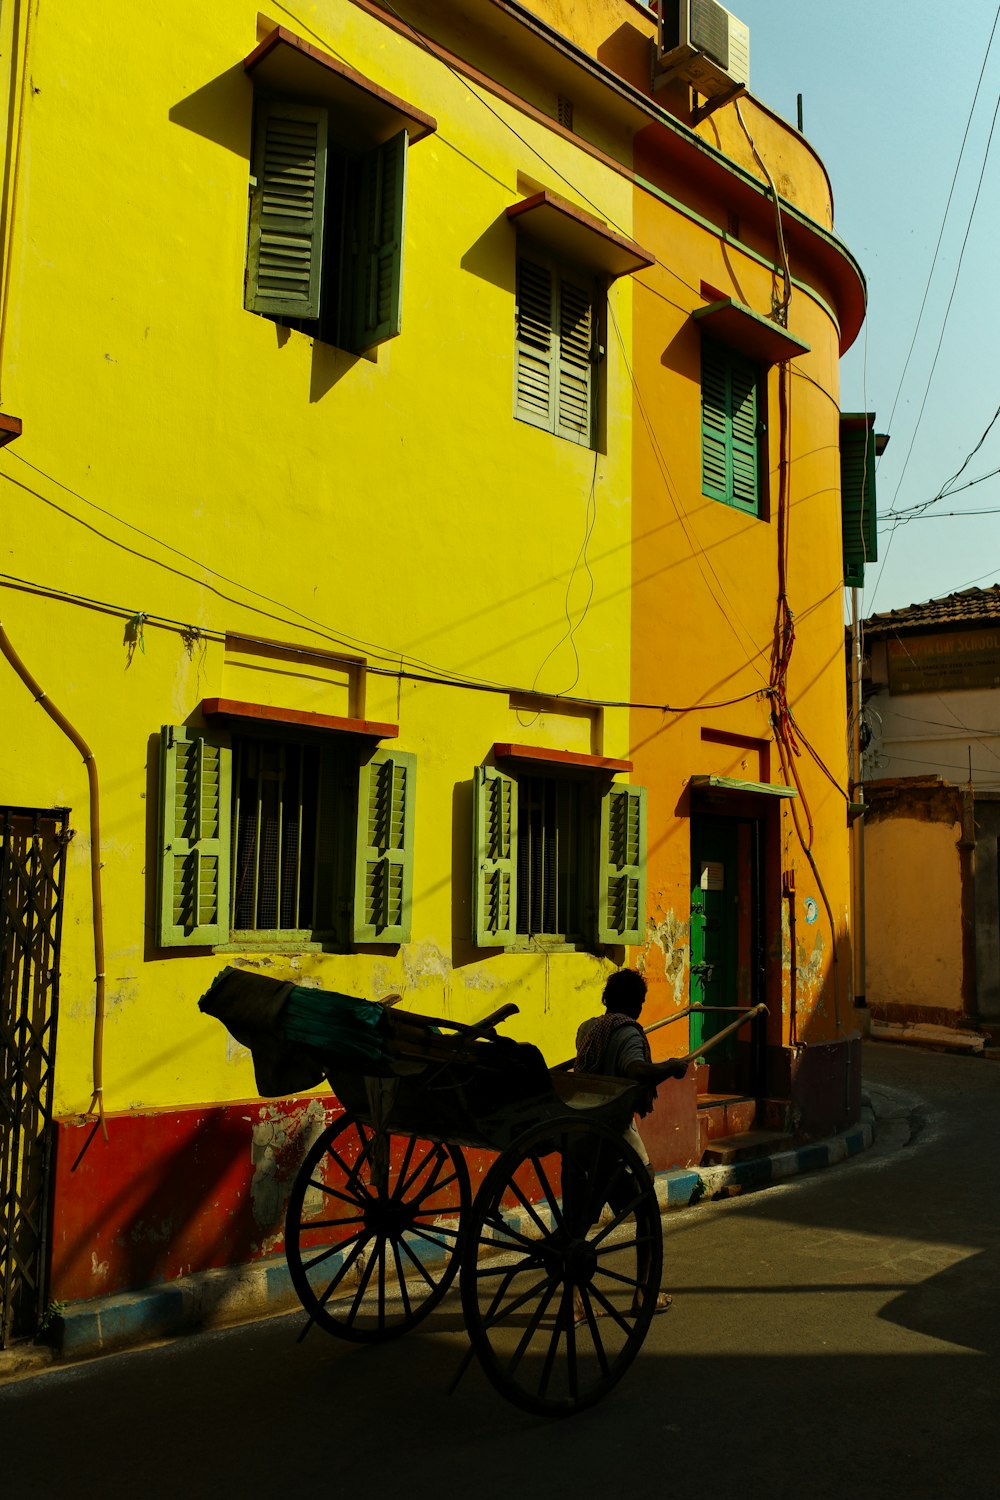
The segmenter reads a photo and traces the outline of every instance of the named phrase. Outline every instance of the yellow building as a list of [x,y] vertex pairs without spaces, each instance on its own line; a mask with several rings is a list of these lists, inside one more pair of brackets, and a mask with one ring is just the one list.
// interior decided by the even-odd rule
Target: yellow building
[[[259,1104],[249,1058],[195,1004],[224,964],[468,1021],[515,1000],[515,1034],[564,1059],[609,970],[631,958],[647,967],[663,1015],[690,1003],[691,776],[784,781],[769,722],[768,683],[783,536],[797,650],[782,679],[799,732],[843,781],[836,355],[856,334],[864,296],[856,267],[831,234],[826,176],[802,139],[748,97],[743,114],[778,181],[793,277],[787,329],[767,317],[777,261],[774,197],[729,103],[693,127],[687,85],[652,86],[655,16],[636,0],[581,7],[480,0],[473,19],[451,0],[384,7],[371,0],[313,0],[260,13],[238,0],[130,19],[99,0],[83,13],[8,8],[1,19],[5,116],[0,343],[3,532],[0,795],[11,878],[32,909],[3,986],[26,1092],[0,1123],[31,1167],[3,1205],[10,1221],[43,1197],[49,1115],[57,1138],[48,1270],[41,1239],[18,1262],[0,1334],[32,1327],[46,1301],[92,1297],[266,1255],[280,1247],[282,1189],[327,1104],[312,1097]],[[784,798],[765,816],[767,980],[738,990],[771,1002],[770,1045],[845,1041],[851,1000],[831,961],[847,940],[844,803],[805,755],[797,763],[835,931],[807,915],[816,894]],[[758,516],[702,495],[698,328],[724,345],[732,319],[783,346],[768,383],[767,506]],[[765,817],[728,800],[744,842]],[[762,314],[717,311],[702,325],[693,316],[730,297]],[[97,772],[98,845],[87,774]],[[674,1026],[666,1050],[688,1050]]]

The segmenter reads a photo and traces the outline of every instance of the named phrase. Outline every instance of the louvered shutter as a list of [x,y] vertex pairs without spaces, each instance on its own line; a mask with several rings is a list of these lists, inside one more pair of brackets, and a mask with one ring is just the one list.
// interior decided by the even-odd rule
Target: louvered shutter
[[379,752],[360,769],[354,912],[354,941],[358,943],[403,943],[410,939],[411,925],[416,757],[408,752]]
[[229,941],[229,923],[231,796],[231,753],[228,745],[208,733],[181,726],[164,726],[161,731],[160,764],[160,862],[158,888],[158,924],[160,946],[206,946]]
[[552,386],[555,360],[554,279],[550,269],[537,261],[521,255],[517,263],[515,415],[522,420],[551,431],[554,417],[554,404]]
[[757,513],[759,499],[758,476],[757,389],[757,372],[753,365],[734,356],[730,361],[729,371],[730,393],[732,503],[739,508]]
[[475,767],[474,780],[474,845],[473,936],[478,947],[510,947],[515,940],[517,900],[516,882],[517,854],[516,781],[494,767]]
[[704,340],[702,344],[702,484],[706,495],[755,514],[759,512],[759,440],[758,391],[759,375],[755,365],[720,345]]
[[256,184],[252,190],[247,272],[246,307],[253,312],[302,319],[316,319],[320,313],[327,156],[327,111],[323,108],[272,101],[258,101],[253,166]]
[[556,377],[556,433],[582,445],[591,444],[592,420],[592,391],[594,303],[592,293],[570,280],[559,277],[558,286],[559,309],[558,320],[559,341]]
[[728,502],[729,492],[729,390],[724,352],[717,346],[707,341],[702,342],[701,373],[702,436],[702,458],[703,492],[710,497]]
[[364,156],[359,164],[355,235],[357,257],[354,278],[355,295],[352,346],[356,352],[361,352],[399,334],[401,329],[401,299],[406,187],[407,137],[405,130]]
[[863,419],[853,416],[842,417],[840,433],[841,482],[844,582],[847,587],[863,588],[865,563],[877,560],[876,503],[876,452],[873,414],[867,414]]
[[646,893],[646,788],[629,785],[611,785],[601,798],[601,815],[598,906],[598,942],[611,945],[638,945],[644,940]]

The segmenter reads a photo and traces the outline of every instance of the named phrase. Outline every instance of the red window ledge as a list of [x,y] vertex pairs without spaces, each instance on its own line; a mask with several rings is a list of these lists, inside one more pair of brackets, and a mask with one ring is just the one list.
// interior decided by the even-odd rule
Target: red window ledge
[[374,738],[398,738],[398,724],[340,717],[220,698],[202,699],[201,712],[207,718],[226,718],[293,725],[298,727],[368,736]]
[[575,767],[613,773],[633,771],[633,763],[629,760],[614,759],[540,747],[497,742],[493,746],[494,759],[515,760],[546,763],[554,765]]

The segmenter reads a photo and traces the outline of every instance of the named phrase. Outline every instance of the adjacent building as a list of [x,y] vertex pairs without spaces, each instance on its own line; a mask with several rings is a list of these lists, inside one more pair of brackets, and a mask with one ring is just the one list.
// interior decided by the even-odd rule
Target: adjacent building
[[[865,776],[865,841],[866,989],[873,1020],[991,1031],[1000,1025],[1000,917],[997,851],[1000,834],[1000,586],[994,585],[871,616],[864,622],[865,683],[861,723]],[[916,878],[899,879],[902,871],[916,872]]]

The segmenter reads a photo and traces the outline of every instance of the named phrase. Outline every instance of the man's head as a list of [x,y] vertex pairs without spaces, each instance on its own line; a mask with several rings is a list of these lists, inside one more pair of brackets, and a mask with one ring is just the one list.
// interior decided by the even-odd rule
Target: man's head
[[645,1000],[647,988],[645,980],[637,971],[630,969],[622,969],[611,974],[606,982],[602,997],[604,1005],[609,1012],[615,1012],[638,1018]]

